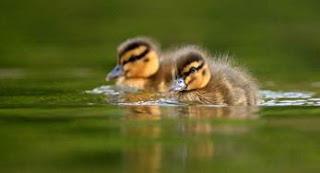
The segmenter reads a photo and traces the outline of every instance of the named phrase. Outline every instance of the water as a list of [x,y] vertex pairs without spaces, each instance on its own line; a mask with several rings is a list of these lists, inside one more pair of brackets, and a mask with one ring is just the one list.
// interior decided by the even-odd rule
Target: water
[[[188,104],[180,102],[174,99],[166,98],[160,94],[152,100],[148,100],[155,94],[153,93],[149,93],[135,91],[131,88],[120,88],[115,86],[107,85],[102,85],[104,86],[97,87],[91,90],[84,91],[85,93],[92,94],[101,94],[106,96],[110,99],[105,100],[110,104],[134,106],[152,105],[157,106],[179,106],[183,105],[187,106]],[[320,106],[320,98],[315,97],[315,93],[303,91],[299,92],[281,91],[261,90],[260,92],[261,98],[261,102],[258,106]],[[132,97],[139,98],[143,97],[147,99],[136,102],[131,100],[126,100],[120,97],[123,95],[126,95],[130,94],[136,92],[136,95],[133,94]],[[219,105],[202,105],[200,106],[213,107],[219,107]]]
[[262,106],[320,106],[320,98],[314,97],[315,95],[315,93],[309,92],[278,92],[267,90],[265,90],[261,92],[263,100]]
[[[2,141],[0,145],[2,168],[4,172],[54,172],[62,170],[69,172],[86,172],[90,171],[101,172],[109,171],[114,172],[168,172],[196,172],[200,170],[207,172],[217,171],[264,172],[279,172],[283,170],[297,172],[313,172],[318,169],[319,157],[320,152],[319,147],[320,141],[318,137],[320,130],[319,106],[316,92],[292,92],[263,90],[261,93],[264,99],[264,103],[257,107],[236,107],[205,105],[189,105],[162,98],[157,98],[147,101],[124,102],[121,98],[122,94],[128,95],[129,91],[119,90],[115,87],[108,85],[85,91],[76,89],[89,87],[79,83],[75,86],[71,84],[69,79],[60,81],[55,84],[44,79],[18,85],[23,78],[8,81],[2,88],[11,91],[11,95],[2,92],[0,115],[0,134]],[[152,93],[137,93],[131,95],[139,99],[153,96]]]
[[256,107],[236,107],[208,105],[190,105],[160,97],[158,94],[133,91],[108,85],[96,86],[104,78],[93,70],[75,69],[61,69],[53,74],[50,70],[15,70],[18,74],[13,78],[11,73],[9,77],[2,75],[0,90],[0,150],[1,172],[56,172],[63,170],[67,172],[86,172],[94,170],[96,172],[125,172],[129,170],[133,172],[196,172],[200,170],[207,172],[217,171],[258,172],[312,172],[319,170],[320,152],[319,147],[320,141],[318,137],[320,130],[319,90],[308,83],[302,86],[294,84],[283,86],[271,86],[280,90],[261,90],[264,102]]

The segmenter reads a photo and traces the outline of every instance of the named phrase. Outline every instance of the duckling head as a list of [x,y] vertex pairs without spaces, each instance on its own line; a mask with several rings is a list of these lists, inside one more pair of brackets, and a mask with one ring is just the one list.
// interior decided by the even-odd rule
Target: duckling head
[[132,78],[147,78],[151,76],[157,72],[159,68],[159,58],[158,47],[155,42],[148,38],[144,38],[138,37],[140,38],[136,38],[130,39],[124,42],[119,46],[117,51],[118,57],[118,62],[111,72],[109,72],[106,78],[107,81],[119,78],[119,77]]
[[209,66],[204,57],[206,56],[201,50],[193,49],[186,49],[188,50],[183,50],[176,58],[176,64],[175,79],[171,88],[171,91],[179,92],[182,91],[187,91],[199,89],[206,87],[210,80],[211,76],[211,72],[209,68]]

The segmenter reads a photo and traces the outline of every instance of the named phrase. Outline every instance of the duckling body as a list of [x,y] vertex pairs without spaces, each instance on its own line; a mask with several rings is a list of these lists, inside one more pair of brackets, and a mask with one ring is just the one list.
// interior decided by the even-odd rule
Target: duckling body
[[123,86],[131,87],[143,90],[151,90],[163,92],[168,90],[172,77],[173,61],[168,58],[164,55],[160,53],[158,44],[154,41],[148,38],[139,37],[137,38],[130,39],[122,43],[118,48],[118,65],[107,75],[107,80],[111,80],[116,79],[116,85]]
[[258,88],[254,79],[246,72],[241,68],[233,66],[228,62],[227,57],[217,57],[213,60],[209,55],[199,48],[194,46],[190,46],[183,49],[179,50],[176,56],[176,68],[177,80],[174,82],[173,89],[178,100],[186,102],[194,102],[207,104],[228,105],[256,105],[259,99]]

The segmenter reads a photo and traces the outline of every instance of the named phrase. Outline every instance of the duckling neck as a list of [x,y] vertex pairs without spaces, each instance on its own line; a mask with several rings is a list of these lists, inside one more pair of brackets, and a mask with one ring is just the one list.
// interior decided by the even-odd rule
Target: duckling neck
[[163,92],[165,92],[169,90],[169,87],[171,83],[172,78],[172,74],[171,70],[172,68],[172,64],[168,64],[170,63],[166,61],[162,64],[160,65],[156,73],[152,75],[148,78],[148,81],[147,86],[151,88],[156,89],[156,91]]
[[135,88],[140,89],[145,89],[145,87],[147,83],[148,79],[146,78],[134,78],[122,77],[118,79],[116,84],[119,85],[124,85],[126,86]]

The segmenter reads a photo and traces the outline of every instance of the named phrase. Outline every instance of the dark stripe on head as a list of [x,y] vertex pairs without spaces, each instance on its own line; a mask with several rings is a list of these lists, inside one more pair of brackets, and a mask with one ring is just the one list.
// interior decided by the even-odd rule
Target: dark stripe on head
[[190,75],[191,74],[193,69],[195,69],[197,71],[201,69],[204,65],[204,64],[203,60],[200,65],[198,67],[194,67],[190,68],[190,70],[189,71],[182,74],[182,75],[184,78]]
[[135,40],[135,41],[127,43],[127,45],[125,45],[118,53],[120,58],[121,57],[125,54],[125,53],[129,51],[137,48],[141,46],[143,46],[147,47],[148,50],[151,46],[149,45],[151,44],[146,41],[142,40]]
[[130,62],[133,62],[143,58],[144,57],[150,52],[150,48],[148,46],[147,49],[143,52],[140,54],[135,56],[131,56],[128,60],[124,61],[123,61],[122,65],[124,65]]
[[193,62],[201,61],[205,61],[204,60],[201,54],[197,52],[190,52],[187,54],[183,55],[183,57],[178,61],[177,65],[178,69],[178,73],[181,74],[184,68]]

